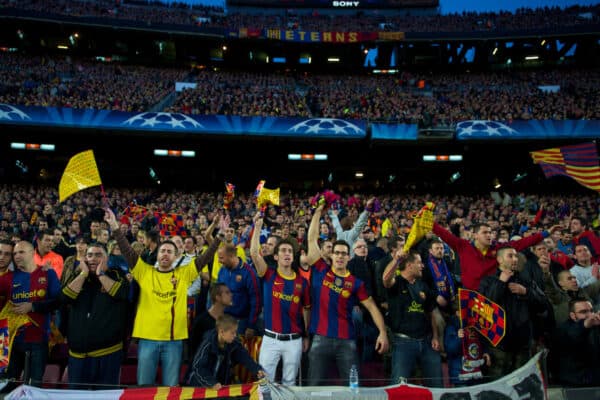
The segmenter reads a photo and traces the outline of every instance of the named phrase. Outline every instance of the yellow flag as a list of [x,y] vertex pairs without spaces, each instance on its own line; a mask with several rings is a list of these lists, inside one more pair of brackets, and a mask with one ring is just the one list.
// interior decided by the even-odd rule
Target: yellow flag
[[10,357],[10,351],[11,351],[14,339],[19,328],[25,324],[34,323],[27,314],[17,314],[12,311],[13,305],[11,302],[7,302],[0,313],[0,371],[4,370],[8,365]]
[[280,188],[274,189],[268,189],[263,187],[260,192],[257,199],[257,203],[260,207],[265,205],[272,204],[278,206],[279,204],[280,192]]
[[67,198],[73,194],[84,189],[102,184],[94,155],[92,150],[88,150],[77,154],[70,159],[61,178],[59,186],[59,201],[62,202]]
[[433,226],[433,210],[436,205],[432,202],[427,202],[425,206],[418,212],[414,218],[412,226],[407,239],[404,246],[404,249],[406,252],[420,240],[424,237],[426,233],[432,230]]

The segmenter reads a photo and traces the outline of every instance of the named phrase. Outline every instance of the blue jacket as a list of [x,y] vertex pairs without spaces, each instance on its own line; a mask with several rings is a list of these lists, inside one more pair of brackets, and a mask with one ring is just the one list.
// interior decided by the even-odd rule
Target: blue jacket
[[258,277],[254,269],[240,259],[238,265],[231,269],[223,266],[219,271],[217,282],[224,283],[231,290],[233,297],[233,305],[225,309],[225,313],[231,315],[240,320],[247,320],[247,327],[256,329],[256,324],[261,308],[260,285]]

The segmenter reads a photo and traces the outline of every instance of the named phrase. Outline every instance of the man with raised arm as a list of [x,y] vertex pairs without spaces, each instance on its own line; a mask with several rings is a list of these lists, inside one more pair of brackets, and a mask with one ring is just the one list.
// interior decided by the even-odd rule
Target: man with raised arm
[[[433,223],[433,233],[437,235],[457,253],[460,261],[461,276],[463,287],[472,290],[477,290],[483,277],[491,275],[496,271],[498,265],[496,254],[499,247],[497,243],[492,243],[492,230],[489,224],[483,223],[477,224],[473,226],[473,242],[458,237],[437,223]],[[503,244],[512,247],[518,252],[540,242],[546,237],[550,236],[551,232],[562,227],[555,225],[549,231],[545,231]]]
[[310,333],[314,335],[309,353],[309,386],[321,385],[327,377],[330,361],[335,360],[340,378],[347,383],[351,367],[358,364],[355,332],[352,317],[352,308],[360,302],[371,315],[379,333],[374,347],[380,354],[388,350],[388,339],[383,318],[374,301],[367,293],[365,283],[351,274],[347,268],[350,257],[350,246],[344,241],[333,242],[332,263],[330,267],[321,257],[318,242],[318,228],[324,205],[319,205],[315,210],[309,229],[308,238],[308,253],[303,261],[312,266],[311,285],[311,304],[315,305],[312,309],[310,320]]
[[269,378],[274,381],[277,366],[280,359],[283,361],[282,382],[286,386],[295,385],[300,363],[302,352],[308,348],[308,323],[310,314],[310,298],[308,282],[292,269],[292,264],[294,260],[294,246],[288,239],[283,239],[275,246],[273,256],[277,264],[276,268],[270,267],[262,256],[260,248],[260,234],[263,224],[263,219],[258,212],[254,218],[255,225],[251,241],[250,254],[259,277],[263,278],[262,282],[264,303],[263,310],[265,329],[259,357],[259,364],[263,366]]
[[187,289],[197,276],[200,270],[213,255],[221,240],[218,236],[207,251],[187,264],[175,267],[174,262],[179,255],[177,247],[173,242],[166,240],[158,246],[156,265],[150,265],[135,253],[124,234],[120,231],[118,222],[112,210],[106,208],[105,218],[114,234],[123,255],[127,261],[133,275],[140,287],[139,301],[132,336],[139,339],[137,379],[138,385],[154,385],[159,361],[162,367],[162,385],[167,386],[175,386],[179,384],[180,368],[182,359],[183,341],[188,338],[187,301]]

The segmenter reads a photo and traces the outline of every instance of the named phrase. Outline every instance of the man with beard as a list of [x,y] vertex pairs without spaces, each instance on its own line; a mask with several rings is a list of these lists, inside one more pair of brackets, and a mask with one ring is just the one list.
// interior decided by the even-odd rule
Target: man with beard
[[120,231],[118,222],[112,210],[106,208],[105,218],[114,234],[123,255],[127,261],[132,275],[138,283],[140,288],[139,299],[132,337],[138,338],[138,358],[137,381],[138,385],[154,385],[159,359],[162,366],[162,385],[167,386],[178,386],[183,348],[183,341],[188,338],[187,293],[190,284],[198,275],[200,269],[214,253],[221,241],[218,237],[204,254],[188,264],[175,267],[174,262],[179,255],[177,246],[171,240],[164,241],[157,247],[157,265],[150,265],[135,253],[124,234]]

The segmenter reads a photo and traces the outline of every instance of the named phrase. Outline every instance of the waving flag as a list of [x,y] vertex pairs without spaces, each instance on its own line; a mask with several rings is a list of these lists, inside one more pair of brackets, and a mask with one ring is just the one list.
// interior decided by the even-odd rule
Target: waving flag
[[149,211],[149,209],[143,206],[138,205],[133,202],[124,210],[123,215],[122,222],[129,224],[129,218],[133,221],[139,222],[143,220],[146,215]]
[[413,224],[410,231],[403,248],[407,251],[424,237],[425,237],[426,233],[431,231],[433,227],[433,210],[436,205],[432,202],[427,202],[425,206],[418,212],[414,218]]
[[265,183],[265,180],[260,180],[258,184],[254,194],[256,198],[257,205],[262,215],[264,215],[264,212],[269,204],[278,206],[280,203],[280,189],[268,189],[264,187]]
[[102,184],[93,151],[88,150],[77,154],[70,159],[64,171],[59,184],[59,201],[62,202],[67,198],[73,194],[84,189]]
[[539,151],[535,151],[530,153],[535,163],[540,165],[547,179],[557,175],[567,176],[575,180],[580,184],[593,190],[600,191],[600,167],[598,159],[598,155],[595,142],[581,144],[548,149]]
[[0,372],[5,371],[9,363],[11,350],[16,333],[21,326],[26,326],[34,323],[27,314],[17,314],[12,311],[14,305],[10,302],[7,302],[0,313]]
[[489,340],[494,347],[502,340],[505,334],[505,313],[504,309],[476,291],[459,288],[459,297],[460,301],[459,306],[461,322],[462,327],[473,327]]
[[179,214],[171,213],[159,212],[155,212],[154,215],[157,220],[160,231],[161,236],[173,236],[178,235],[184,237],[187,235],[184,225],[183,216]]

